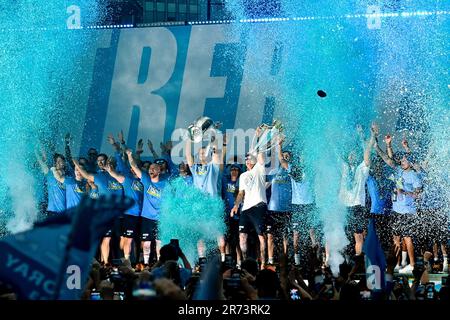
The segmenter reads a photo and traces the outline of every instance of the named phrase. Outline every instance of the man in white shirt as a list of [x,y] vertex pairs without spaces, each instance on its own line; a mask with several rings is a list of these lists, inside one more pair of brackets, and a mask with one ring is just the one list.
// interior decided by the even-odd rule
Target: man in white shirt
[[247,239],[250,228],[254,227],[258,236],[260,247],[260,253],[261,269],[263,269],[265,262],[265,250],[264,223],[267,209],[266,186],[266,179],[265,158],[263,153],[258,153],[257,157],[251,154],[246,155],[246,163],[247,171],[242,174],[239,179],[239,192],[234,205],[230,213],[232,218],[238,212],[239,206],[243,200],[242,210],[239,223],[239,235],[241,251],[244,259],[247,257]]
[[379,129],[373,124],[371,136],[365,147],[364,152],[363,161],[359,162],[357,152],[353,150],[349,153],[347,161],[343,161],[339,198],[342,204],[346,206],[348,213],[348,222],[347,229],[348,233],[353,234],[355,242],[355,254],[359,256],[362,252],[364,237],[364,232],[367,228],[367,218],[365,204],[366,206],[365,200],[366,196],[365,191],[365,185],[369,175],[371,161],[370,157],[371,151],[375,141],[375,131]]

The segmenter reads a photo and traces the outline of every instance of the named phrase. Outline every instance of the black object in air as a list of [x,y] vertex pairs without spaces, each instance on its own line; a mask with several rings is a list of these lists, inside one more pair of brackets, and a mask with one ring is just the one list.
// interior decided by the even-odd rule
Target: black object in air
[[326,92],[325,92],[322,90],[318,90],[317,93],[318,96],[322,98],[326,97],[327,96]]

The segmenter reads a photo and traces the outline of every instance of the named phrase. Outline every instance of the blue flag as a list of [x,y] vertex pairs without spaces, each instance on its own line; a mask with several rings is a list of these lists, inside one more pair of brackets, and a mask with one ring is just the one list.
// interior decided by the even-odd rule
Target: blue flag
[[369,223],[368,230],[368,234],[365,240],[363,247],[363,251],[365,255],[366,275],[367,287],[374,292],[383,290],[385,286],[385,276],[386,262],[384,253],[377,235],[375,225],[374,218],[370,218]]
[[90,267],[92,259],[103,235],[113,224],[115,218],[132,204],[132,200],[119,197],[111,197],[97,200],[84,198],[78,207],[73,209],[60,217],[51,219],[38,224],[31,230],[8,236],[0,240],[0,281],[12,286],[17,295],[18,299],[31,300],[70,299],[80,299],[90,271]]

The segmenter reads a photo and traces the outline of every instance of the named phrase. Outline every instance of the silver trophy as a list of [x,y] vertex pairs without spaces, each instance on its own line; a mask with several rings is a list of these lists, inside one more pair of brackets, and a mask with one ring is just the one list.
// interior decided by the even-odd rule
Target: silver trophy
[[211,118],[205,116],[201,116],[191,124],[188,128],[188,135],[189,139],[195,143],[201,142],[205,137],[209,130],[211,135],[210,139],[212,143],[216,135],[221,132],[217,129],[222,125],[218,122],[214,122]]
[[277,144],[279,140],[284,138],[283,131],[283,127],[281,121],[275,119],[271,125],[265,124],[260,125],[257,130],[261,131],[259,135],[255,133],[251,145],[250,149],[250,153],[255,156],[259,153],[266,152],[274,148]]

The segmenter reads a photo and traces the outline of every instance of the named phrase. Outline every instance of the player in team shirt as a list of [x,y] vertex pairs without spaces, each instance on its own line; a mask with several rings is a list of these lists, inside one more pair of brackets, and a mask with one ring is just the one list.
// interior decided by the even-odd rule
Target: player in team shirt
[[161,245],[159,238],[158,226],[160,213],[161,211],[162,193],[168,180],[160,180],[160,166],[154,163],[150,165],[149,171],[145,172],[140,169],[133,157],[132,151],[128,149],[126,152],[132,169],[143,185],[143,189],[144,193],[143,198],[143,204],[141,214],[142,218],[141,223],[141,239],[143,242],[144,264],[148,265],[150,254],[152,241],[156,241],[156,251],[157,259],[159,259],[159,252]]
[[223,242],[219,242],[219,248],[223,261],[225,258],[225,254],[229,253],[235,256],[235,260],[239,266],[242,260],[242,258],[239,243],[239,210],[232,218],[229,214],[234,205],[239,189],[239,177],[241,173],[241,167],[235,163],[230,166],[230,175],[223,175],[222,195],[225,205],[225,214],[224,219],[226,227],[226,233]]
[[187,185],[192,186],[193,184],[193,178],[188,165],[183,162],[179,164],[179,177],[183,179]]
[[409,264],[402,268],[396,267],[400,273],[408,273],[412,272],[415,262],[414,247],[412,238],[414,234],[414,227],[418,221],[416,201],[419,197],[422,187],[422,183],[420,177],[414,170],[412,166],[413,160],[410,154],[404,153],[396,154],[395,158],[399,159],[399,164],[392,158],[382,151],[376,143],[375,148],[387,165],[394,169],[394,173],[392,178],[395,183],[395,187],[392,191],[392,206],[393,222],[392,224],[394,237],[393,238],[396,250],[400,251],[402,237],[406,247],[409,260]]
[[[224,140],[222,151],[220,154],[217,144],[218,139],[216,139],[207,147],[201,147],[198,151],[198,160],[194,161],[192,154],[191,146],[192,142],[188,139],[186,141],[186,157],[187,163],[192,174],[194,187],[213,197],[220,197],[221,193],[221,181],[220,177],[223,170],[223,159],[226,152],[226,141]],[[198,254],[200,258],[205,257],[205,245],[203,240],[199,240],[198,244]],[[224,238],[218,238],[219,247],[223,247],[224,243]],[[210,147],[212,150],[212,158],[211,160],[209,154]]]
[[[66,209],[70,209],[79,205],[81,198],[87,194],[88,190],[88,185],[87,181],[83,177],[79,169],[76,166],[74,172],[74,177],[69,176],[65,176],[58,173],[55,174],[55,178],[61,183],[65,186],[66,194]],[[85,170],[85,167],[80,164],[79,167]]]
[[282,144],[282,140],[280,140],[277,150],[279,166],[271,170],[268,175],[268,180],[271,184],[271,194],[268,209],[266,225],[266,229],[268,248],[268,264],[274,264],[274,249],[276,243],[283,243],[283,252],[287,254],[288,237],[291,221],[291,210],[292,192],[291,179],[289,175],[289,171],[290,167],[289,162],[291,158],[290,152],[285,151],[283,152],[281,148]]
[[47,211],[47,216],[53,216],[66,210],[66,192],[64,184],[56,179],[57,176],[65,176],[66,172],[66,168],[65,159],[63,155],[56,153],[53,156],[53,165],[50,169],[45,162],[46,156],[42,150],[40,156],[36,150],[36,157],[42,171],[45,176],[47,185],[48,200]]
[[[75,166],[80,172],[82,176],[90,182],[95,184],[97,187],[99,197],[100,196],[108,196],[113,194],[119,196],[123,196],[123,188],[121,184],[113,177],[107,172],[107,166],[115,168],[115,163],[104,154],[103,153],[98,155],[97,160],[98,171],[95,173],[89,173],[79,165],[78,161],[74,159],[73,161]],[[109,231],[105,234],[101,244],[101,262],[105,264],[109,264],[110,242],[111,242],[112,230],[107,230]]]
[[348,215],[348,221],[347,230],[349,237],[353,236],[355,241],[354,248],[356,257],[361,255],[364,241],[364,233],[366,232],[368,223],[368,215],[365,207],[366,203],[366,196],[365,187],[369,174],[371,163],[371,151],[375,140],[375,136],[372,129],[371,137],[365,144],[362,157],[356,149],[349,152],[347,159],[343,159],[342,164],[342,171],[339,195],[340,202],[346,207]]

